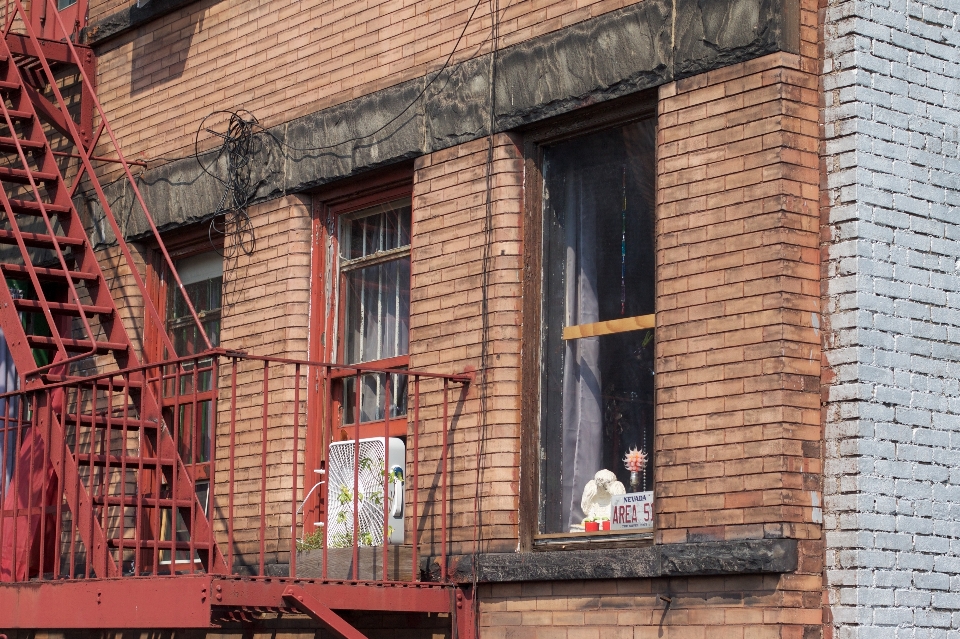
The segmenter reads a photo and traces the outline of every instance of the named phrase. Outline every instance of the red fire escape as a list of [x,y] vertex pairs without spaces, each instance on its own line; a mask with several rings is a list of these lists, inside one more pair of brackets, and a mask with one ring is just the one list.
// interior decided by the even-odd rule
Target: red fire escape
[[[233,621],[252,622],[293,611],[314,617],[318,625],[346,638],[364,636],[342,617],[343,610],[447,614],[457,636],[474,636],[470,590],[457,587],[447,575],[449,519],[449,402],[452,387],[468,383],[469,378],[405,370],[409,435],[401,472],[388,471],[386,458],[374,476],[383,480],[383,492],[360,491],[364,465],[359,446],[351,444],[353,479],[330,493],[327,453],[336,433],[353,428],[353,441],[361,441],[359,424],[342,427],[332,401],[344,378],[353,377],[359,407],[362,380],[377,376],[384,382],[381,412],[387,415],[394,371],[252,356],[210,346],[96,96],[93,51],[72,41],[82,14],[76,6],[60,13],[54,0],[34,4],[43,14],[30,16],[19,0],[8,3],[0,47],[0,202],[0,325],[19,383],[0,399],[0,629],[137,628],[206,628]],[[92,155],[104,134],[111,161],[117,162],[178,286],[207,350],[181,356],[162,329],[167,360],[145,365],[127,331],[100,264],[107,254],[125,264],[142,301],[147,321],[163,326],[93,164],[107,159]],[[79,192],[93,193],[115,245],[99,250],[87,235],[95,221],[82,219],[73,201]],[[412,512],[405,522],[406,544],[391,545],[388,508]],[[373,493],[382,512],[365,542],[360,519]],[[319,449],[320,468],[304,468],[307,431]],[[197,427],[202,412],[214,417],[215,428]],[[350,534],[335,541],[327,532],[335,524]],[[431,455],[419,442],[430,422]],[[328,517],[331,501],[340,504],[336,523]],[[385,448],[390,418],[383,420]]]

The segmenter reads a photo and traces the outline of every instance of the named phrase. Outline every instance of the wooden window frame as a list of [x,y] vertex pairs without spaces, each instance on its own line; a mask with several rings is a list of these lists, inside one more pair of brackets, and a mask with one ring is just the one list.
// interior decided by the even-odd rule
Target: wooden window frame
[[[147,275],[147,291],[156,306],[158,314],[164,321],[164,326],[158,327],[147,313],[144,319],[144,363],[158,365],[164,361],[164,346],[160,331],[167,331],[166,323],[169,295],[169,282],[166,277],[167,264],[156,242],[145,246],[145,260]],[[172,262],[211,251],[222,251],[222,241],[211,243],[206,224],[178,230],[175,237],[165,238],[164,244]],[[183,462],[186,471],[194,483],[210,481],[216,452],[211,450],[209,459],[202,462]],[[217,389],[218,381],[214,375],[211,389],[196,394],[197,412],[193,417],[194,425],[198,423],[200,401],[213,401],[213,436],[211,446],[215,446]],[[165,384],[173,382],[154,379],[155,391],[162,412],[176,407],[178,403],[165,397]],[[191,452],[198,450],[201,429],[193,428]],[[188,565],[189,561],[178,559],[174,563],[178,565]],[[208,492],[207,508],[212,507],[212,495]],[[178,439],[178,449],[183,446]],[[168,524],[161,522],[161,527]],[[170,424],[171,431],[175,425]]]
[[[340,217],[360,210],[406,197],[413,196],[413,162],[405,162],[384,171],[343,180],[314,194],[312,200],[312,244],[310,310],[308,350],[310,361],[340,363],[343,345],[342,333],[344,306],[341,302],[342,279],[339,244]],[[320,432],[305,438],[305,485],[312,485],[318,480],[313,470],[324,468],[326,455],[320,448]],[[320,392],[310,392],[307,399],[308,424],[321,424],[323,398]],[[360,437],[383,437],[385,423],[381,420],[360,424]],[[389,418],[389,436],[407,437],[408,416]],[[304,520],[312,530],[310,523],[319,520],[320,507],[317,496],[304,506]],[[410,356],[405,355],[372,363],[382,368],[407,368]],[[318,378],[320,372],[315,366],[310,372],[309,388],[318,391],[323,388]],[[349,440],[354,438],[354,425],[343,427]],[[339,416],[339,404],[334,397],[334,409]],[[332,440],[341,439],[338,432]],[[350,376],[334,372],[334,376]],[[411,256],[413,249],[413,239],[411,235]]]
[[[522,276],[523,306],[521,377],[524,390],[521,394],[521,440],[519,525],[520,547],[522,551],[542,551],[646,545],[650,544],[656,528],[656,514],[653,531],[637,533],[614,531],[588,534],[578,533],[539,534],[541,407],[540,403],[542,359],[543,221],[543,176],[542,172],[543,148],[548,145],[657,116],[657,90],[650,90],[633,97],[579,110],[524,131],[524,149],[523,272]],[[635,325],[647,325],[651,319],[648,315],[630,319]],[[582,325],[579,329],[593,332],[599,328],[592,325]]]

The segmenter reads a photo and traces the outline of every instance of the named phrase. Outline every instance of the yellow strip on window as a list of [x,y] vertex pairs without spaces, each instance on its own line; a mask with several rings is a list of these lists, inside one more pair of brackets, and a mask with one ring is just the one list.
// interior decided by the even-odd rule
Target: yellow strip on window
[[638,330],[655,328],[655,314],[646,315],[623,318],[601,322],[568,326],[563,329],[562,338],[566,340],[606,335]]

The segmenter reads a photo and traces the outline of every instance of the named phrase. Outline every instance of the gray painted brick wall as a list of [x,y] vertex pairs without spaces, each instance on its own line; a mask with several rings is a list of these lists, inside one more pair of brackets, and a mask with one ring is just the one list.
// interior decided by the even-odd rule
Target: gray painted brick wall
[[960,626],[960,153],[960,0],[827,0],[824,18],[825,155],[828,196],[825,214],[824,339],[829,385],[826,418],[825,515],[829,600],[838,639],[957,637]]

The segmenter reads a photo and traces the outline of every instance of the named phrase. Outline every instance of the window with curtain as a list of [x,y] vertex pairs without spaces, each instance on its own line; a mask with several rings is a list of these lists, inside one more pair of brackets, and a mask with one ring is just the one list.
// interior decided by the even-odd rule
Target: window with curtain
[[655,218],[655,121],[651,118],[542,146],[543,275],[539,534],[588,533],[593,527],[584,522],[603,511],[606,494],[652,491],[654,407]]
[[[407,197],[349,214],[341,218],[340,244],[341,299],[343,321],[342,362],[346,364],[365,364],[385,368],[404,368],[409,350],[411,199]],[[360,377],[359,418],[361,423],[380,421],[385,418],[387,397],[386,385],[389,377],[389,418],[406,415],[406,376],[401,373],[393,374],[365,374]],[[344,380],[343,395],[343,424],[355,424],[357,419],[357,397],[356,378],[349,377]]]

